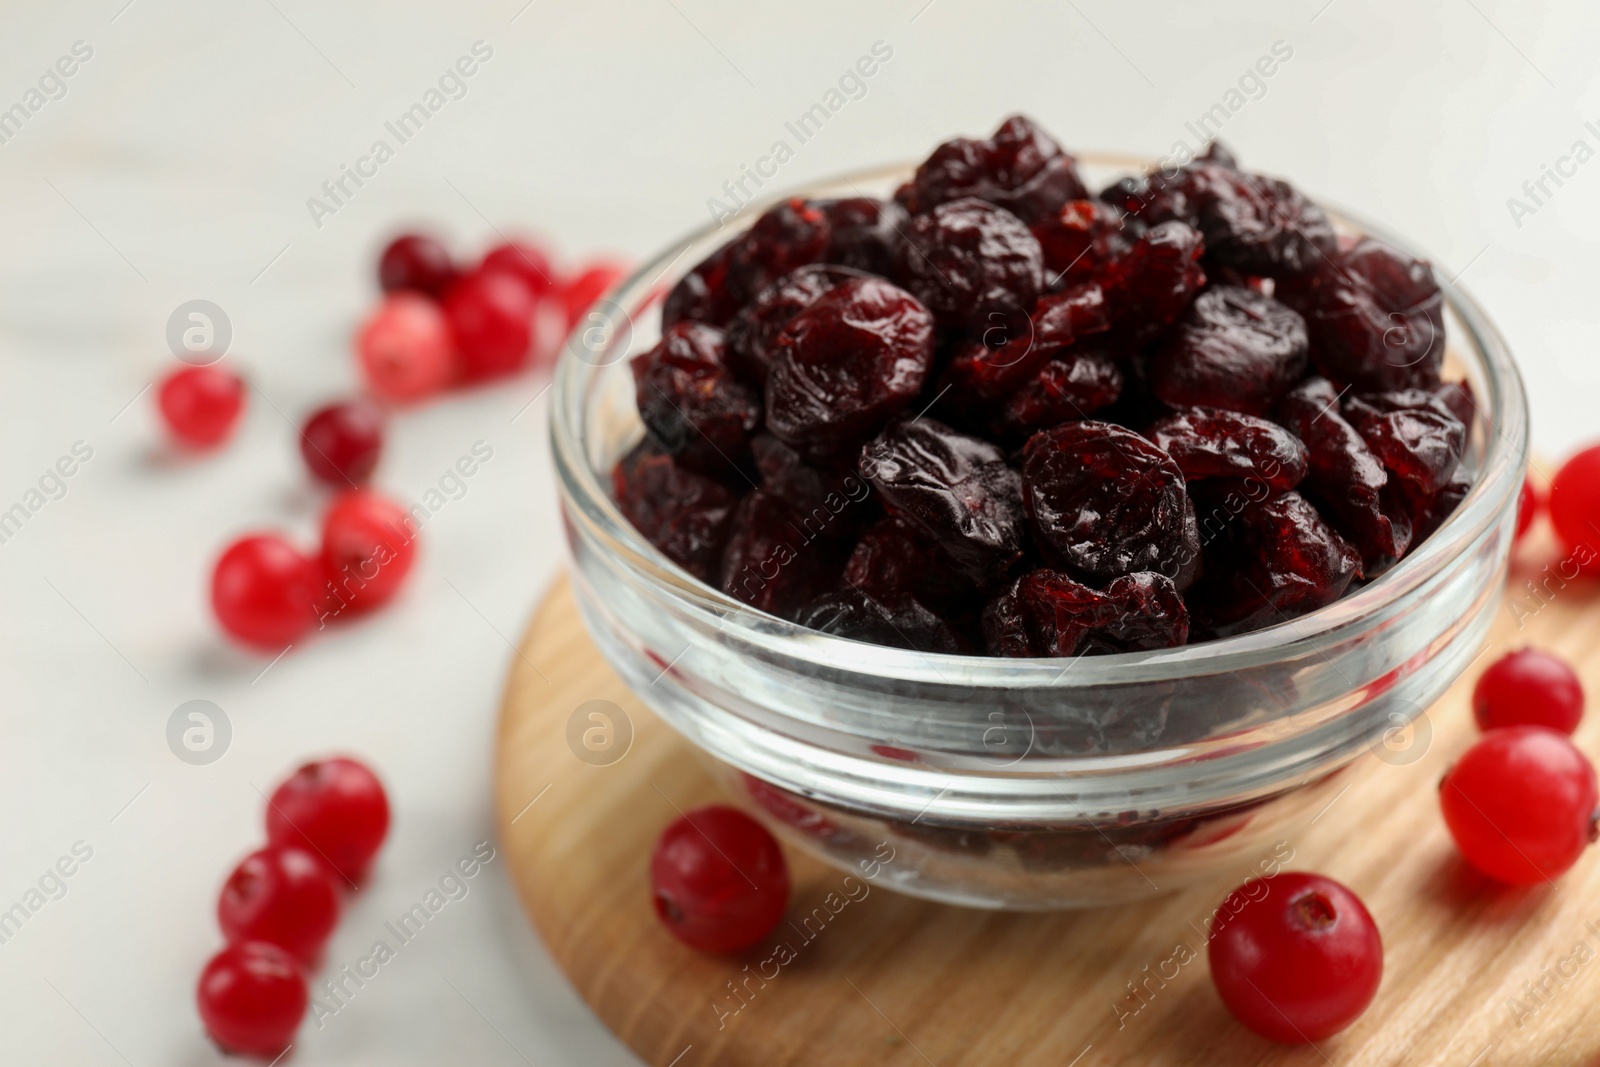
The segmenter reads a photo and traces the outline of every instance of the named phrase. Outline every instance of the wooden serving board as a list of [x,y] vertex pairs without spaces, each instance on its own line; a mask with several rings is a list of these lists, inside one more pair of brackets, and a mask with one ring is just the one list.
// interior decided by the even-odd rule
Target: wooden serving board
[[[1483,656],[1428,714],[1432,740],[1422,758],[1403,767],[1370,759],[1347,774],[1348,787],[1277,848],[1293,852],[1287,868],[1325,872],[1362,896],[1381,928],[1386,950],[1384,980],[1374,1003],[1354,1027],[1314,1047],[1273,1046],[1231,1021],[1208,980],[1203,929],[1207,915],[1252,867],[1178,894],[1114,909],[1046,914],[1002,914],[937,905],[876,887],[844,905],[844,874],[792,851],[792,916],[805,916],[831,898],[836,915],[808,935],[782,925],[765,946],[739,958],[706,957],[682,947],[657,923],[645,870],[655,836],[678,812],[719,797],[692,749],[630,694],[590,644],[566,581],[552,590],[522,642],[507,685],[499,730],[495,789],[500,836],[523,906],[573,984],[609,1028],[654,1067],[811,1065],[1051,1065],[1055,1067],[1281,1064],[1591,1065],[1600,1055],[1600,847],[1553,886],[1514,891],[1486,881],[1459,861],[1439,815],[1435,788],[1445,768],[1474,739],[1469,690],[1479,670],[1501,652],[1529,643],[1561,654],[1577,666],[1590,693],[1600,693],[1600,583],[1574,583],[1535,600],[1524,583],[1545,583],[1541,567],[1557,558],[1547,532],[1540,528],[1520,552],[1500,620]],[[585,763],[568,744],[569,721],[592,726],[581,706],[598,699],[622,707],[633,728],[625,756],[605,766]],[[1600,754],[1600,707],[1595,707],[1576,737],[1590,754]],[[792,949],[781,965],[771,962],[779,939]]]

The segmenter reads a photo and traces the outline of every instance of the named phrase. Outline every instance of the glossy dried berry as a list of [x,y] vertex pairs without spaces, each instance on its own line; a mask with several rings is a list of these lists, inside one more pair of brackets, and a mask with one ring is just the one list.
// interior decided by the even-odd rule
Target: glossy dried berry
[[858,197],[833,200],[812,201],[813,205],[823,212],[829,226],[828,244],[824,258],[827,263],[848,267],[883,276],[889,276],[895,269],[902,232],[910,220],[905,208],[897,202]]
[[663,331],[683,321],[697,321],[721,328],[726,325],[743,303],[728,286],[728,266],[737,238],[719,248],[684,275],[668,293],[663,302],[662,325]]
[[1445,340],[1441,293],[1428,262],[1417,260],[1373,238],[1365,238],[1310,274],[1280,286],[1277,297],[1297,309],[1307,321],[1311,359],[1318,371],[1339,385],[1374,391],[1437,387]]
[[861,275],[836,267],[817,264],[802,267],[782,277],[763,290],[732,319],[726,331],[726,342],[729,360],[746,378],[764,385],[773,356],[777,338],[792,319],[843,280]]
[[1188,481],[1211,478],[1254,479],[1277,491],[1292,489],[1305,477],[1308,467],[1308,448],[1286,429],[1268,420],[1227,410],[1200,407],[1188,409],[1152,424],[1144,435],[1170,455]]
[[1004,208],[1030,223],[1049,218],[1068,200],[1083,200],[1089,195],[1077,173],[1076,162],[1052,138],[1028,118],[1019,115],[1008,118],[989,140],[957,139],[941,144],[920,167],[905,191],[906,206],[914,213],[927,212],[942,204],[965,197],[975,197]]
[[992,655],[1019,657],[1063,657],[1085,652],[1115,652],[1149,650],[1182,645],[1187,639],[1189,627],[1187,608],[1170,578],[1146,571],[1112,581],[1103,592],[1078,583],[1062,572],[1040,569],[1015,580],[986,606],[982,619],[986,647]]
[[765,396],[767,424],[772,433],[811,458],[850,454],[918,398],[933,359],[934,322],[928,310],[909,293],[879,278],[863,277],[841,283],[793,318],[778,338]]
[[1453,513],[1474,486],[1471,474],[1458,466],[1443,487],[1433,494],[1420,494],[1412,484],[1403,480],[1391,480],[1391,485],[1397,487],[1412,527],[1412,544],[1417,545],[1437,531]]
[[921,418],[891,426],[863,448],[859,467],[888,512],[930,539],[964,576],[980,586],[996,582],[1023,554],[1026,519],[1021,500],[1021,480],[997,445],[956,431],[931,419]]
[[1291,390],[1279,407],[1279,420],[1309,448],[1309,471],[1303,488],[1361,553],[1364,577],[1376,577],[1404,555],[1413,540],[1412,525],[1408,511],[1383,466],[1360,435],[1340,414],[1338,390],[1324,378],[1313,378]]
[[795,621],[801,626],[849,639],[928,653],[957,654],[966,650],[966,644],[954,628],[928,608],[909,595],[877,596],[858,588],[846,586],[841,590],[823,595],[804,608]]
[[1284,622],[1320,608],[1341,597],[1360,569],[1360,554],[1323,520],[1315,508],[1299,494],[1292,491],[1270,500],[1245,507],[1206,548],[1206,575],[1194,589],[1189,602],[1207,633],[1221,638]]
[[1391,473],[1405,480],[1422,493],[1431,494],[1443,488],[1458,465],[1466,439],[1466,428],[1438,395],[1427,391],[1415,389],[1383,393],[1355,394],[1344,399],[1342,413]]
[[1122,213],[1103,201],[1086,199],[1069,200],[1055,213],[1032,225],[1032,231],[1040,243],[1049,282],[1054,286],[1078,284],[1098,279],[1113,258],[1131,242],[1131,236],[1123,221]]
[[1181,646],[1187,642],[1191,628],[1188,610],[1175,582],[1165,575],[1152,572],[1137,572],[1112,581],[1106,588],[1105,593],[1116,609],[1115,617],[1091,637],[1091,644],[1109,651],[1144,651]]
[[1206,406],[1227,409],[1264,417],[1269,415],[1287,391],[1304,376],[1308,363],[1308,337],[1304,320],[1294,310],[1250,288],[1217,285],[1195,299],[1170,336],[1163,341],[1150,362],[1150,387],[1156,398],[1173,407]]
[[726,285],[734,300],[742,306],[777,279],[801,266],[822,261],[829,247],[831,226],[826,212],[816,203],[793,197],[770,209],[757,219],[748,231],[732,242],[727,260]]
[[974,589],[964,577],[951,571],[948,563],[934,544],[924,535],[891,515],[876,521],[863,531],[845,563],[842,582],[892,603],[907,595],[937,612],[961,613]]
[[843,559],[836,529],[808,530],[801,515],[779,498],[757,489],[745,496],[734,515],[721,561],[721,591],[771,615],[788,618],[835,582]]
[[1043,259],[1038,240],[1016,216],[984,200],[969,198],[951,201],[913,218],[901,251],[901,276],[907,289],[932,311],[942,325],[980,331],[993,326],[1012,326],[1024,323],[1043,287]]
[[749,440],[761,423],[761,399],[758,393],[738,380],[726,363],[723,334],[718,330],[700,323],[684,322],[668,329],[655,347],[631,360],[639,414],[656,440],[686,468],[724,477],[746,460]]
[[1118,363],[1104,347],[1074,346],[1059,351],[1042,366],[1033,378],[1006,400],[998,417],[992,424],[993,431],[1005,442],[1020,444],[1035,432],[1068,422],[1082,420],[1116,403],[1124,388],[1124,375]]
[[1096,283],[1089,283],[1040,297],[1025,321],[1019,324],[998,323],[983,330],[982,336],[963,345],[953,355],[943,381],[956,396],[967,402],[1002,399],[1032,381],[1051,356],[1080,339],[1104,332],[1110,327],[1110,316],[1103,289]]
[[1186,309],[1205,284],[1206,276],[1201,263],[1204,245],[1199,232],[1181,222],[1166,222],[1147,230],[1132,246],[1127,253],[1117,258],[1107,268],[1103,282],[1116,325],[1137,341],[1157,336]]
[[1327,214],[1284,181],[1243,172],[1218,162],[1199,160],[1181,169],[1175,177],[1151,183],[1150,201],[1142,214],[1153,224],[1175,219],[1192,225],[1204,235],[1208,256],[1220,264],[1251,274],[1272,277],[1301,274],[1318,268],[1336,253],[1336,238]]
[[613,470],[613,489],[619,509],[649,542],[690,573],[708,583],[718,580],[722,551],[738,498],[719,481],[678,466],[672,458],[647,438],[626,457]]
[[1067,424],[1036,434],[1025,447],[1022,474],[1024,498],[1034,538],[1047,561],[1096,586],[1137,571],[1157,571],[1176,579],[1181,570],[1190,516],[1184,478],[1172,458],[1150,441],[1120,426],[1094,420]]
[[837,503],[841,499],[861,507],[869,492],[864,482],[854,474],[840,474],[808,465],[798,452],[769,433],[762,432],[752,438],[750,445],[762,489],[803,511],[809,512],[820,506],[830,506],[837,511],[844,511],[844,505]]

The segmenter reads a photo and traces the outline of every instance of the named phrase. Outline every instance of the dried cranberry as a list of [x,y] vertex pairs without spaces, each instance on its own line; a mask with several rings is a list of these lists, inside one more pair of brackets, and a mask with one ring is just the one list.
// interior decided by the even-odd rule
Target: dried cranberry
[[1442,398],[1431,392],[1413,389],[1382,393],[1358,394],[1345,398],[1342,413],[1388,470],[1424,493],[1433,493],[1443,488],[1458,465],[1466,439],[1465,428]]
[[1269,415],[1283,394],[1304,375],[1308,362],[1308,336],[1302,316],[1281,303],[1248,288],[1217,285],[1195,299],[1171,335],[1158,347],[1150,364],[1150,385],[1155,396],[1172,407],[1203,406],[1224,408],[1259,416]]
[[1276,490],[1292,489],[1305,477],[1308,467],[1308,448],[1288,430],[1268,420],[1227,410],[1201,407],[1186,410],[1163,419],[1149,427],[1144,435],[1169,454],[1188,480],[1212,478],[1255,479]]
[[1123,372],[1106,348],[1075,346],[1060,351],[1047,361],[1033,378],[1007,400],[993,428],[1003,440],[1020,444],[1035,432],[1067,422],[1081,420],[1117,402],[1124,386]]
[[1181,169],[1175,177],[1150,184],[1151,199],[1143,214],[1153,223],[1176,220],[1195,226],[1203,234],[1208,253],[1217,263],[1250,273],[1272,277],[1305,273],[1321,266],[1336,252],[1336,238],[1327,214],[1284,181],[1245,173],[1218,162],[1199,160]]
[[907,212],[898,202],[859,198],[813,201],[814,205],[824,213],[829,225],[829,239],[825,257],[826,262],[886,276],[893,272],[897,263],[901,234],[908,222]]
[[1137,240],[1126,254],[1115,259],[1107,268],[1104,282],[1115,319],[1136,339],[1145,339],[1157,335],[1180,315],[1204,285],[1207,278],[1200,261],[1205,248],[1199,232],[1181,222],[1165,222],[1150,229]]
[[807,628],[855,640],[924,652],[953,654],[965,651],[966,644],[954,628],[915,599],[907,595],[880,597],[848,585],[842,590],[822,595],[802,610],[796,621]]
[[1279,406],[1279,420],[1306,444],[1309,454],[1309,472],[1303,488],[1332,518],[1339,530],[1361,551],[1364,577],[1375,577],[1399,559],[1412,542],[1411,521],[1384,468],[1358,432],[1341,416],[1337,389],[1325,379],[1313,378],[1292,390]]
[[1324,521],[1313,505],[1293,491],[1246,508],[1207,547],[1206,574],[1190,594],[1189,604],[1204,631],[1221,638],[1290,620],[1331,603],[1340,597],[1360,570],[1360,554]]
[[1402,496],[1405,500],[1412,527],[1412,545],[1419,544],[1434,533],[1455,510],[1474,485],[1471,476],[1459,467],[1436,493],[1424,495],[1408,488],[1410,483],[1400,482]]
[[1311,360],[1320,373],[1339,384],[1375,391],[1437,386],[1444,347],[1443,297],[1427,262],[1414,259],[1377,240],[1365,238],[1311,274],[1281,286],[1277,296],[1303,314],[1309,331]]
[[985,201],[970,197],[945,203],[913,219],[901,251],[901,274],[908,289],[929,308],[943,325],[981,330],[989,326],[1022,324],[1043,287],[1043,259],[1038,240],[1014,214]]
[[1060,572],[1040,569],[1018,579],[986,606],[982,619],[986,646],[992,655],[1020,657],[1060,657],[1077,655],[1079,651],[1098,652],[1137,651],[1179,646],[1187,640],[1189,624],[1187,608],[1172,581],[1164,575],[1143,572],[1125,576],[1110,583],[1103,593],[1081,584]]
[[1077,284],[1098,278],[1127,240],[1122,214],[1108,204],[1097,200],[1079,199],[1066,202],[1058,212],[1033,225],[1031,230],[1040,243],[1049,278],[1055,284]]
[[934,420],[923,418],[894,425],[863,447],[860,468],[889,512],[930,539],[968,579],[981,586],[993,583],[1022,556],[1025,532],[1020,476],[1007,465],[1002,449],[992,443],[962,434]]
[[747,302],[777,279],[798,267],[823,260],[829,246],[830,225],[826,214],[816,203],[794,197],[770,209],[757,219],[750,229],[731,244],[727,262],[727,287],[739,305]]
[[1111,325],[1105,296],[1099,284],[1088,283],[1060,292],[1041,296],[1015,334],[1004,322],[984,330],[982,339],[969,342],[956,351],[945,375],[945,383],[961,398],[994,400],[1006,396],[1030,381],[1054,353],[1081,338],[1104,332]]
[[853,474],[840,475],[808,465],[799,453],[769,433],[758,433],[750,442],[756,468],[765,491],[804,511],[810,511],[819,506],[830,506],[839,511],[844,505],[838,501],[863,502],[870,492],[864,481]]
[[843,572],[844,583],[890,602],[908,595],[938,612],[960,613],[974,590],[959,574],[952,574],[941,552],[928,538],[899,519],[887,515],[864,530],[849,556]]
[[698,321],[723,328],[739,309],[742,303],[730,289],[728,283],[728,263],[736,241],[730,241],[693,268],[673,286],[664,300],[662,314],[662,328],[666,329],[685,320]]
[[761,424],[760,395],[737,380],[725,362],[723,333],[715,328],[697,322],[683,322],[667,329],[657,346],[633,359],[631,364],[636,388],[636,402],[642,419],[656,439],[683,467],[720,476],[728,476],[747,456],[749,438]]
[[907,292],[879,278],[863,277],[841,283],[792,319],[777,340],[766,393],[767,424],[772,433],[811,458],[853,451],[918,398],[933,358],[934,323],[927,309]]
[[1028,118],[1018,115],[1007,119],[989,140],[954,139],[939,146],[918,169],[905,191],[907,205],[913,213],[924,213],[944,203],[965,197],[976,197],[1002,207],[1030,223],[1050,217],[1065,201],[1085,199],[1089,195],[1077,173],[1075,159],[1064,152],[1054,140]]
[[779,498],[757,489],[743,498],[733,518],[721,564],[721,591],[762,611],[787,619],[825,589],[831,586],[840,569],[842,554],[836,541],[839,530],[804,530],[801,515]]
[[1143,651],[1182,646],[1187,642],[1190,626],[1188,609],[1174,581],[1166,575],[1152,572],[1137,572],[1112,581],[1104,591],[1116,609],[1115,617],[1090,638],[1092,644],[1110,651]]
[[613,472],[614,493],[620,510],[649,542],[690,573],[704,581],[713,582],[720,568],[723,545],[738,499],[719,481],[680,467],[649,438],[618,463]]
[[1047,561],[1090,583],[1101,584],[1134,571],[1158,571],[1176,579],[1182,567],[1189,511],[1184,479],[1174,460],[1154,444],[1128,429],[1104,422],[1086,421],[1066,424],[1036,434],[1025,447],[1022,474],[1024,498],[1035,539]]
[[1478,409],[1470,383],[1466,379],[1441,383],[1433,391],[1436,396],[1464,427],[1469,434],[1476,417]]
[[726,339],[729,359],[747,378],[765,384],[777,338],[795,315],[809,306],[843,280],[858,274],[835,267],[823,265],[808,265],[783,276],[759,293],[753,301],[741,309],[728,325]]

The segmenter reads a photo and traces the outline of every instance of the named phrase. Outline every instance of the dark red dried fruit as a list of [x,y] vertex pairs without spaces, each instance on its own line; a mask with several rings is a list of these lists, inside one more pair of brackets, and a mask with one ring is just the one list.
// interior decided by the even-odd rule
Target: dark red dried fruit
[[1205,247],[1199,232],[1181,222],[1166,222],[1150,229],[1137,240],[1126,254],[1117,258],[1107,267],[1103,284],[1118,327],[1127,331],[1134,340],[1143,340],[1157,336],[1185,310],[1206,282],[1206,276],[1200,260]]
[[631,365],[636,387],[636,401],[642,420],[665,449],[684,467],[721,476],[730,475],[747,457],[750,437],[761,424],[760,395],[736,379],[725,360],[723,336],[720,330],[697,322],[682,322],[666,330],[659,344],[633,359]]
[[890,602],[909,596],[941,613],[959,613],[974,591],[963,577],[950,571],[949,564],[930,540],[895,517],[883,517],[864,530],[845,563],[843,582]]
[[1337,383],[1375,392],[1439,385],[1445,334],[1441,293],[1428,262],[1416,260],[1373,238],[1364,238],[1318,270],[1280,286],[1277,297],[1299,310],[1307,322],[1311,360],[1320,373]]
[[965,651],[966,645],[955,629],[911,596],[880,598],[852,586],[841,590],[820,596],[799,613],[795,621],[804,627],[855,640],[924,652],[955,654]]
[[773,207],[758,218],[748,231],[733,242],[729,252],[727,282],[731,293],[740,304],[747,302],[777,279],[801,266],[822,261],[828,250],[831,227],[826,212],[816,203],[793,197]]
[[836,504],[839,498],[858,503],[864,502],[870,491],[863,480],[853,473],[839,474],[817,468],[806,463],[799,453],[769,433],[759,433],[751,441],[751,449],[763,489],[807,513],[819,506],[833,504],[836,510],[842,510],[842,505]]
[[1404,481],[1400,483],[1414,530],[1413,543],[1419,544],[1434,533],[1453,513],[1473,487],[1472,476],[1459,466],[1441,489],[1430,495],[1420,495]]
[[1144,435],[1169,454],[1189,482],[1208,478],[1253,479],[1279,491],[1294,488],[1305,477],[1308,467],[1308,448],[1286,429],[1265,419],[1221,409],[1200,407],[1186,410],[1155,422]]
[[944,377],[946,385],[962,400],[996,400],[1011,394],[1034,378],[1052,355],[1081,338],[1104,332],[1110,325],[1109,311],[1100,285],[1088,283],[1058,293],[1046,294],[1038,299],[1026,320],[1014,331],[1003,323],[984,330],[982,338],[963,345],[953,357]]
[[1464,379],[1443,383],[1434,390],[1435,395],[1440,399],[1467,431],[1469,435],[1478,413],[1478,409],[1470,383]]
[[1272,277],[1299,274],[1320,268],[1336,251],[1336,238],[1327,214],[1284,181],[1243,172],[1217,162],[1198,159],[1169,180],[1158,174],[1149,184],[1150,200],[1143,213],[1152,224],[1176,219],[1193,225],[1203,234],[1208,254],[1218,263],[1249,273]]
[[676,283],[663,302],[662,325],[664,330],[684,321],[700,321],[719,328],[725,326],[742,304],[728,286],[728,261],[737,239],[724,245],[698,264]]
[[1119,365],[1106,349],[1092,346],[1074,346],[1059,351],[1042,366],[1034,377],[1006,400],[999,416],[992,423],[992,430],[1006,442],[1020,444],[1035,432],[1067,422],[1081,420],[1117,402],[1125,381]]
[[763,290],[734,316],[727,328],[726,341],[730,361],[750,380],[765,384],[777,339],[792,318],[842,281],[861,274],[833,266],[814,264],[799,268],[782,277]]
[[970,197],[945,203],[913,219],[901,249],[901,276],[906,287],[932,311],[942,325],[979,331],[995,326],[1017,326],[1024,323],[1043,287],[1043,256],[1037,239],[1016,216],[986,201]]
[[824,213],[830,227],[829,241],[825,257],[826,262],[885,276],[892,274],[898,261],[898,251],[909,217],[903,206],[893,200],[884,201],[868,198],[847,198],[812,202]]
[[745,496],[733,517],[721,563],[721,591],[769,614],[788,619],[835,582],[843,561],[836,530],[807,531],[801,515],[780,499],[757,489]]
[[1326,379],[1314,378],[1291,390],[1279,407],[1279,420],[1309,448],[1309,472],[1302,488],[1332,519],[1339,530],[1361,553],[1365,578],[1376,577],[1401,557],[1412,542],[1411,522],[1383,466],[1359,434],[1340,414],[1338,390]]
[[767,424],[772,433],[811,458],[850,454],[918,398],[933,358],[934,323],[927,309],[908,293],[881,279],[854,278],[835,287],[793,318],[778,338],[766,392]]
[[1041,245],[1048,280],[1053,286],[1080,284],[1100,277],[1108,263],[1130,243],[1132,236],[1123,224],[1121,212],[1100,200],[1079,199],[1067,202],[1054,214],[1032,226],[1032,231]]
[[1431,392],[1416,389],[1381,393],[1366,393],[1349,396],[1343,402],[1343,416],[1355,428],[1389,471],[1410,483],[1423,494],[1432,494],[1443,488],[1458,465],[1466,439],[1466,429],[1442,398]]
[[1150,364],[1150,386],[1156,398],[1173,407],[1202,406],[1224,408],[1264,417],[1270,414],[1289,388],[1304,376],[1308,363],[1308,338],[1304,320],[1292,309],[1249,288],[1217,285],[1195,299],[1171,335],[1158,347]]
[[1206,548],[1206,575],[1189,595],[1189,604],[1203,632],[1221,638],[1290,620],[1331,603],[1340,597],[1360,570],[1360,554],[1323,520],[1314,507],[1296,492],[1246,507]]
[[960,433],[934,420],[922,418],[894,425],[863,447],[859,468],[890,513],[932,541],[965,577],[980,586],[995,583],[1022,555],[1026,530],[1019,474],[1007,465],[1003,451],[994,444]]
[[678,466],[671,456],[660,451],[658,445],[647,439],[619,462],[613,472],[613,489],[619,509],[650,543],[697,578],[713,584],[718,578],[723,546],[739,498],[718,481]]
[[1068,200],[1087,199],[1088,193],[1076,171],[1076,161],[1031,120],[1021,115],[1008,118],[989,140],[956,139],[940,145],[919,168],[903,192],[906,205],[913,214],[928,212],[939,205],[965,197],[975,197],[1004,208],[1029,223],[1049,218]]
[[1189,626],[1187,609],[1170,578],[1147,571],[1118,578],[1103,593],[1077,582],[1062,572],[1040,569],[1017,579],[987,604],[982,618],[986,646],[991,655],[1018,657],[1063,657],[1085,652],[1137,651],[1179,646],[1187,640]]
[[1182,571],[1188,526],[1193,521],[1181,472],[1167,453],[1133,431],[1105,422],[1086,421],[1066,424],[1034,435],[1025,448],[1022,474],[1024,497],[1034,538],[1048,562],[1092,584],[1101,585],[1123,575],[1139,571],[1156,571],[1178,579]]

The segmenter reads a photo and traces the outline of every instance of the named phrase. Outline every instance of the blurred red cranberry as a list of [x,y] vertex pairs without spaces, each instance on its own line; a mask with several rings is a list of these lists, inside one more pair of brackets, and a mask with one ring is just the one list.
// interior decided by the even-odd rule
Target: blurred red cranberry
[[398,504],[370,490],[358,489],[345,491],[333,502],[324,519],[322,539],[322,561],[330,587],[322,610],[332,616],[347,610],[358,613],[368,611],[389,601],[399,590],[414,562],[415,548],[414,532],[411,518]]
[[370,386],[379,396],[396,401],[414,401],[440,391],[449,383],[452,372],[452,343],[443,311],[432,300],[414,293],[396,293],[387,298],[362,326],[357,339],[358,357]]
[[528,241],[515,240],[496,246],[485,255],[478,269],[480,273],[500,272],[519,279],[534,298],[542,298],[554,288],[554,270],[548,257],[538,246]]
[[244,383],[238,376],[214,365],[181,367],[162,381],[158,393],[159,409],[172,435],[182,444],[196,448],[209,448],[218,444],[228,436],[236,423],[244,402]]
[[383,438],[383,417],[374,405],[362,400],[352,400],[328,405],[318,410],[306,421],[301,432],[300,448],[308,469],[319,480],[335,486],[348,486],[364,483],[370,476],[380,456]]
[[337,889],[326,864],[310,852],[296,846],[274,846],[258,850],[241,861],[225,883],[219,897],[217,912],[220,927],[229,942],[263,941],[278,945],[307,963],[314,960],[337,923],[340,908]]
[[380,257],[378,272],[381,287],[386,292],[410,290],[436,297],[441,296],[458,275],[446,247],[434,237],[420,234],[406,234],[397,238],[388,245]]
[[220,625],[235,639],[265,649],[278,650],[302,636],[315,622],[314,605],[320,574],[318,565],[280,537],[269,533],[244,536],[226,549],[215,565],[210,589],[213,608]]
[[575,327],[589,308],[627,275],[627,269],[617,263],[599,262],[589,266],[566,282],[562,289],[561,295],[566,314],[567,327],[569,331]]
[[291,1042],[308,1005],[307,983],[294,957],[277,945],[254,940],[226,947],[209,961],[201,976],[197,991],[197,1007],[210,1036],[226,1051],[272,1057]]
[[337,757],[304,764],[272,793],[266,812],[266,827],[269,841],[275,846],[294,845],[318,856],[351,883],[359,882],[384,841],[390,823],[390,807],[382,783],[368,767],[354,759]]
[[444,311],[455,345],[462,378],[469,381],[478,381],[516,373],[527,363],[532,337],[531,321],[536,301],[520,280],[504,273],[491,271],[471,274],[454,285],[444,299]]

